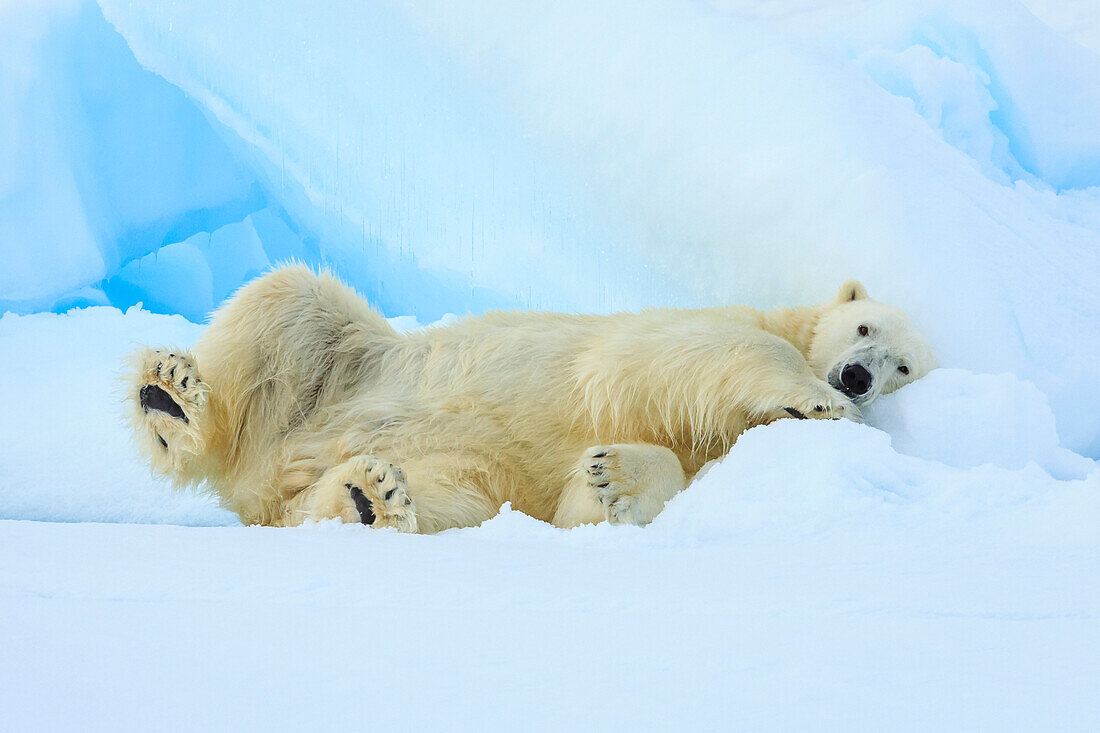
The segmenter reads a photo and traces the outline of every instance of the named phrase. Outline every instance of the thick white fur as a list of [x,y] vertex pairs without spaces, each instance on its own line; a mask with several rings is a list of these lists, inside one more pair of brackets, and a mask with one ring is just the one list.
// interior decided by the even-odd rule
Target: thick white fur
[[[932,368],[931,353],[900,311],[869,299],[859,283],[846,283],[836,301],[821,305],[763,312],[740,306],[689,310],[658,309],[604,316],[525,312],[494,313],[400,336],[351,289],[328,275],[291,265],[249,283],[219,310],[192,353],[145,349],[131,358],[131,420],[138,442],[156,469],[182,485],[205,486],[247,523],[290,525],[324,517],[359,521],[347,487],[360,486],[373,505],[377,525],[424,533],[477,524],[494,515],[506,500],[521,511],[564,527],[601,520],[646,524],[707,460],[721,456],[744,430],[794,413],[816,418],[859,417],[852,401],[825,382],[850,354],[873,342],[879,363],[874,394],[895,389]],[[140,406],[138,392],[151,383],[163,387],[183,410],[188,422]],[[864,321],[876,329],[859,343],[852,336]],[[401,490],[388,500],[378,476]],[[893,373],[902,359],[911,373]]]

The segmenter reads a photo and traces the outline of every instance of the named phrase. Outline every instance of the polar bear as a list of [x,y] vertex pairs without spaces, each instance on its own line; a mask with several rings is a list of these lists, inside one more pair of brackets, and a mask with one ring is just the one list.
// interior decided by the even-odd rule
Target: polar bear
[[143,349],[131,357],[127,396],[134,436],[155,469],[181,485],[210,489],[246,523],[285,526],[332,518],[422,534],[478,524],[495,515],[503,503],[562,528],[598,522],[645,525],[707,462],[724,454],[744,430],[782,418],[858,418],[860,406],[925,374],[934,366],[932,351],[900,309],[872,300],[858,281],[845,283],[833,303],[764,312],[741,306],[694,309],[655,309],[604,316],[532,312],[497,312],[400,335],[356,293],[333,277],[296,265],[278,269],[246,285],[219,309],[191,354],[178,349]]

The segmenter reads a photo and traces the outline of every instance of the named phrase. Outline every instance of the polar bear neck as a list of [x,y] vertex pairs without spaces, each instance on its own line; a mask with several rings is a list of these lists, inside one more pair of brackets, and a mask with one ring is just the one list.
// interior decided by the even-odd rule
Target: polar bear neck
[[802,353],[804,357],[808,357],[814,334],[822,314],[827,306],[821,305],[780,308],[769,311],[763,311],[744,306],[728,306],[721,309],[723,313],[736,322],[757,327],[789,342]]

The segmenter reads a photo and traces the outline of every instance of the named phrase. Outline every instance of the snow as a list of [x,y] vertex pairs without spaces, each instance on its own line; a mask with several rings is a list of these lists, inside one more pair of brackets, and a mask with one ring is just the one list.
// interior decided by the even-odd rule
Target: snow
[[152,477],[131,446],[123,423],[121,359],[143,343],[186,345],[195,341],[201,329],[178,316],[156,316],[136,308],[124,314],[110,307],[93,307],[62,316],[39,314],[20,317],[9,313],[0,320],[0,363],[4,368],[0,386],[0,404],[5,405],[0,425],[0,518],[72,522],[164,522],[197,525],[240,524],[234,515],[217,508],[216,503],[199,495],[173,493],[167,484]]
[[1024,5],[1047,25],[1094,52],[1100,53],[1100,18],[1093,0],[1024,0]]
[[[866,417],[869,422],[891,435],[893,447],[901,453],[937,460],[960,469],[990,464],[1017,470],[1032,462],[1058,477],[1079,476],[1089,472],[1092,462],[1060,447],[1053,414],[1043,394],[1032,383],[1022,382],[1011,374],[976,375],[960,370],[940,369],[887,399],[869,405]],[[923,404],[935,405],[935,410],[923,409]]]
[[[136,729],[360,727],[537,728],[1091,729],[1097,717],[1100,541],[1100,382],[1095,376],[1100,336],[1100,5],[1090,0],[740,0],[542,3],[332,2],[309,8],[273,1],[0,0],[0,576],[0,708],[10,729]],[[188,345],[202,332],[197,324],[243,281],[290,259],[334,268],[404,330],[497,306],[590,310],[745,303],[764,308],[826,300],[846,278],[862,278],[873,296],[903,307],[932,341],[943,368],[871,407],[866,424],[786,421],[749,432],[647,528],[582,527],[566,533],[509,510],[478,528],[419,538],[329,523],[284,531],[244,526],[205,495],[174,493],[139,462],[121,425],[120,358],[140,343]]]
[[[56,313],[0,318],[0,445],[0,615],[11,632],[0,643],[0,706],[13,730],[80,726],[86,730],[296,729],[359,726],[466,729],[524,728],[859,729],[971,728],[1089,730],[1100,711],[1093,688],[1100,657],[1100,535],[1100,473],[1097,463],[1060,446],[1043,393],[1014,377],[942,369],[871,406],[867,423],[789,420],[749,431],[646,528],[586,526],[565,532],[508,509],[478,528],[417,537],[328,521],[291,530],[243,526],[203,496],[173,493],[144,469],[122,426],[116,373],[123,355],[139,342],[190,344],[201,329],[177,316],[96,307]],[[419,326],[408,316],[393,323],[405,329]]]
[[430,537],[404,536],[349,526],[289,530],[4,522],[0,534],[1,602],[8,627],[0,669],[6,723],[15,729],[57,729],[78,721],[82,730],[283,730],[351,728],[480,730],[653,729],[762,730],[1090,729],[1100,711],[1093,692],[1098,652],[1094,555],[1053,545],[1011,548],[1012,529],[990,549],[944,532],[924,537],[831,533],[778,545],[750,537],[726,544],[658,547],[638,532],[583,541],[510,513],[479,529]]

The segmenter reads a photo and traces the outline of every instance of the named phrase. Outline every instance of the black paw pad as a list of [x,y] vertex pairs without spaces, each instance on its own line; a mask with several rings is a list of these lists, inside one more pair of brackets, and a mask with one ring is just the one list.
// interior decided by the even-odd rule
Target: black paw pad
[[368,525],[372,525],[376,519],[371,503],[364,494],[360,488],[349,484],[344,484],[349,491],[360,517],[361,523]]
[[173,401],[167,392],[157,385],[146,385],[141,388],[139,395],[140,406],[146,411],[152,410],[163,412],[175,418],[180,419],[187,423],[189,422],[181,407]]
[[794,418],[801,419],[806,419],[806,417],[803,413],[798,410],[794,408],[787,407],[783,409]]

